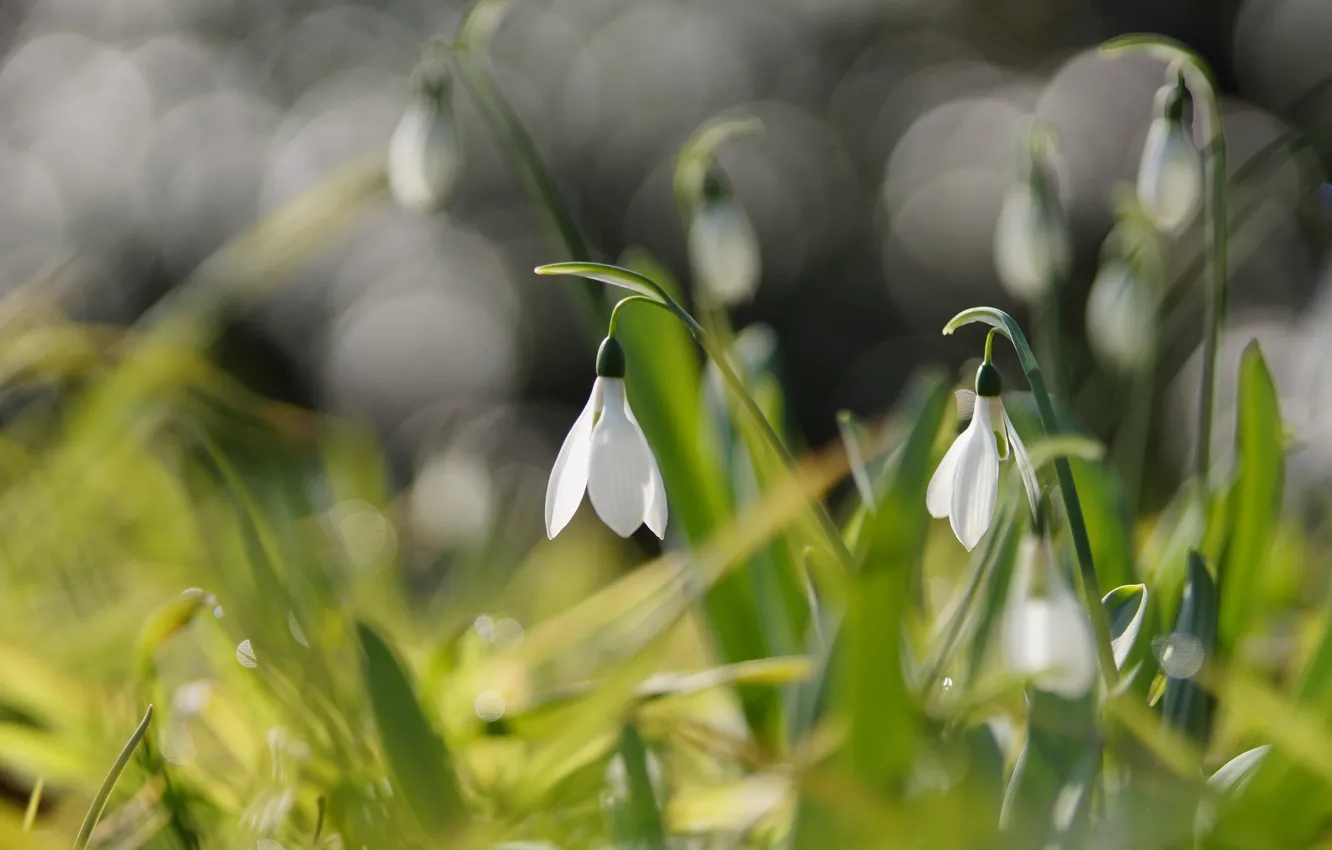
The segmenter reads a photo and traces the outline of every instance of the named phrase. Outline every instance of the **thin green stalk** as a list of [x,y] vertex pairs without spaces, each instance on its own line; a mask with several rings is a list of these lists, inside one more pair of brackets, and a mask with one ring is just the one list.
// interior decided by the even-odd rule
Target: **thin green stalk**
[[[499,21],[491,18],[502,14],[502,9],[486,0],[478,0],[471,8],[459,28],[459,42],[450,48],[459,79],[508,157],[511,168],[537,208],[543,213],[570,261],[585,262],[591,259],[590,252],[572,216],[529,133],[496,82],[487,62],[488,31],[493,32]],[[585,314],[589,323],[595,328],[607,317],[606,304],[597,288],[589,282],[582,290]]]
[[40,805],[44,788],[44,776],[39,776],[36,781],[27,806],[24,817],[22,826],[23,832],[31,831],[35,821]]
[[96,794],[90,806],[74,843],[75,850],[81,850],[87,847],[93,831],[104,810],[110,795],[115,785],[138,745],[146,733],[153,714],[153,707],[150,703],[140,723],[121,751]]
[[[1108,619],[1101,601],[1101,594],[1092,556],[1089,538],[1070,466],[1066,457],[1055,457],[1054,465],[1080,569],[1084,601],[1094,628],[1102,674],[1108,689],[1112,690],[1119,677],[1110,640]],[[1020,326],[1006,313],[995,308],[981,307],[960,312],[944,326],[943,333],[949,336],[959,327],[979,321],[995,328],[1008,339],[1016,351],[1036,404],[1043,431],[1050,436],[1060,433],[1059,423],[1038,362]]]

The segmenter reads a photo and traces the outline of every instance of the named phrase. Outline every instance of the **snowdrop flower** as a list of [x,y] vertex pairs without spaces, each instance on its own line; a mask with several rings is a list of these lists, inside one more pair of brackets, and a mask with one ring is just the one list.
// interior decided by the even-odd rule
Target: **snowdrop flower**
[[[1000,396],[1002,384],[997,368],[987,358],[978,369],[970,424],[954,441],[936,470],[927,488],[926,501],[931,516],[938,518],[948,517],[954,533],[967,550],[973,549],[985,534],[992,520],[997,498],[1000,461],[1007,458],[1011,451],[1035,511],[1038,486],[1036,475],[1023,444],[1003,406]],[[1004,445],[1003,453],[999,449],[1000,439]]]
[[1102,264],[1091,286],[1086,307],[1086,333],[1093,353],[1109,365],[1125,373],[1131,373],[1146,367],[1152,360],[1156,338],[1156,302],[1152,291],[1126,260],[1114,258]]
[[994,235],[994,259],[1000,281],[1011,295],[1027,302],[1037,301],[1068,275],[1072,260],[1071,236],[1059,196],[1055,174],[1050,162],[1034,141],[1029,143],[1030,150],[1024,156],[1026,173],[1009,188],[1003,200]]
[[1201,204],[1203,189],[1203,161],[1193,141],[1191,130],[1184,120],[1184,110],[1189,98],[1188,90],[1182,78],[1175,83],[1162,87],[1156,95],[1157,116],[1150,125],[1143,151],[1137,179],[1137,193],[1142,206],[1159,229],[1166,234],[1178,234],[1193,218]]
[[391,193],[398,204],[417,213],[431,213],[440,209],[451,194],[461,170],[461,142],[451,103],[452,82],[446,67],[428,64],[418,69],[414,77],[412,98],[390,140],[388,162],[388,174]]
[[701,295],[723,305],[733,305],[749,301],[757,290],[760,278],[761,263],[758,239],[749,217],[733,196],[724,176],[714,169],[709,171],[704,180],[702,199],[691,219],[688,236],[688,256]]
[[1086,612],[1059,572],[1049,537],[1042,532],[1028,535],[1021,541],[1005,611],[1002,632],[1002,646],[1005,663],[1013,673],[1031,680],[1034,688],[1075,700],[1089,692],[1099,671],[1094,635]]
[[596,363],[597,376],[589,401],[573,425],[560,450],[549,480],[545,508],[547,535],[553,539],[570,521],[587,491],[595,511],[607,526],[622,537],[628,537],[643,523],[661,539],[668,519],[666,495],[656,460],[631,410],[624,390],[625,358],[621,345],[610,336],[601,344]]

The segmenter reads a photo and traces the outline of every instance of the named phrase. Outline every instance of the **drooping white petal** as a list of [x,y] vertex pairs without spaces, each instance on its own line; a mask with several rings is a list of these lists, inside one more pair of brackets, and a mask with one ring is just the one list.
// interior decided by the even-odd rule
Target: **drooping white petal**
[[610,529],[623,537],[629,537],[647,518],[648,508],[655,495],[654,476],[658,478],[655,461],[641,430],[626,415],[623,381],[619,379],[603,379],[604,399],[602,413],[592,431],[587,492],[597,513]]
[[704,204],[692,220],[688,235],[688,249],[691,265],[704,294],[723,304],[732,305],[748,301],[753,297],[760,280],[760,254],[757,236],[746,212],[732,199]]
[[1011,447],[1015,463],[1021,477],[1034,515],[1039,513],[1040,492],[1039,481],[1036,471],[1031,462],[1029,454],[1010,418],[1000,402],[1000,409],[1003,419],[1004,432]]
[[426,103],[414,103],[407,108],[393,134],[389,144],[388,173],[391,192],[396,202],[414,212],[429,213],[438,210],[449,198],[461,169],[461,146],[455,122],[450,112],[439,106]]
[[955,439],[944,456],[931,479],[927,488],[926,501],[929,514],[936,518],[944,518],[950,515],[952,503],[952,494],[957,463],[963,452],[968,436],[971,432],[971,425]]
[[962,446],[954,471],[949,517],[954,533],[967,550],[973,549],[986,532],[992,519],[997,497],[999,470],[999,456],[991,418],[991,406],[978,403],[973,421],[958,439]]
[[1145,142],[1137,180],[1137,192],[1143,207],[1159,229],[1168,234],[1176,234],[1191,221],[1201,204],[1203,191],[1203,167],[1201,155],[1193,142],[1189,131],[1182,122],[1159,117],[1152,122]]
[[548,537],[552,539],[566,526],[576,512],[587,486],[592,434],[595,418],[602,405],[602,379],[598,378],[588,402],[571,428],[560,449],[549,479],[545,507],[545,518]]
[[643,444],[648,447],[648,458],[650,462],[651,484],[644,522],[659,539],[664,539],[664,533],[667,522],[667,500],[662,477],[654,455],[631,408],[627,395],[624,396],[624,411],[627,418],[643,440]]

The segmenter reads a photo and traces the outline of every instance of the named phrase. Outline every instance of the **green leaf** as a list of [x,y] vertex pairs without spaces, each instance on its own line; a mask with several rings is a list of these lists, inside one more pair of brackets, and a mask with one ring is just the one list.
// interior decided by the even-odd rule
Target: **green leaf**
[[93,831],[101,817],[112,791],[138,745],[146,733],[153,715],[153,706],[149,705],[141,721],[128,740],[113,764],[89,807],[74,843],[75,850],[81,850],[88,845]]
[[[626,386],[630,403],[658,460],[670,502],[670,514],[690,544],[699,547],[728,522],[733,510],[725,472],[714,455],[721,438],[702,410],[700,355],[685,326],[673,316],[645,305],[631,305],[618,317],[617,334],[625,349],[628,368]],[[705,621],[722,662],[737,663],[779,654],[769,643],[755,588],[752,564],[723,576],[706,594],[703,601]],[[763,737],[776,733],[781,714],[780,700],[771,690],[740,689],[741,702],[752,729]],[[642,250],[630,250],[621,261],[634,269],[625,273],[666,294],[679,290],[668,271]]]
[[616,847],[637,848],[644,850],[664,850],[666,843],[665,830],[648,769],[646,749],[640,736],[632,724],[625,724],[621,731],[619,753],[625,772],[625,797],[620,799],[613,789],[611,795],[618,798],[609,802],[612,838]]
[[1251,341],[1242,355],[1239,378],[1236,438],[1237,475],[1230,496],[1230,531],[1219,575],[1221,603],[1219,634],[1223,648],[1232,648],[1260,612],[1262,578],[1281,507],[1284,471],[1282,424],[1277,391],[1257,343]]
[[863,785],[884,795],[898,793],[912,766],[920,720],[919,708],[904,679],[905,625],[912,572],[922,553],[929,518],[925,506],[925,492],[932,469],[932,448],[944,420],[951,394],[947,381],[935,376],[920,381],[909,397],[908,406],[919,410],[887,487],[865,529],[857,555],[859,570],[852,580],[841,637],[846,655],[840,675],[840,695],[848,731],[842,757]]
[[566,275],[583,277],[627,289],[663,305],[670,304],[671,300],[657,283],[644,275],[634,271],[605,264],[585,262],[564,262],[536,267],[535,272],[540,275]]
[[[1187,579],[1173,638],[1184,635],[1196,640],[1205,660],[1210,658],[1216,644],[1218,600],[1216,585],[1202,556],[1196,550],[1189,553]],[[1167,669],[1168,677],[1162,702],[1164,723],[1186,735],[1205,747],[1211,732],[1214,698],[1191,677],[1177,678]]]
[[1094,563],[1102,587],[1129,584],[1140,578],[1135,574],[1131,520],[1128,506],[1119,483],[1105,465],[1076,458],[1069,463],[1076,485]]
[[205,604],[209,594],[197,587],[186,590],[158,608],[145,619],[139,635],[135,655],[137,668],[141,673],[151,669],[157,649],[171,637],[188,625]]
[[1109,624],[1113,652],[1117,666],[1122,671],[1133,650],[1146,617],[1148,594],[1146,586],[1141,584],[1116,587],[1103,598]]
[[1264,745],[1247,751],[1235,757],[1220,768],[1208,779],[1207,784],[1212,790],[1228,795],[1240,793],[1249,783],[1271,749],[1271,745]]
[[442,837],[465,817],[463,799],[444,742],[426,717],[403,666],[378,632],[364,622],[358,622],[356,628],[361,651],[362,672],[385,757],[396,788],[427,833],[434,838]]

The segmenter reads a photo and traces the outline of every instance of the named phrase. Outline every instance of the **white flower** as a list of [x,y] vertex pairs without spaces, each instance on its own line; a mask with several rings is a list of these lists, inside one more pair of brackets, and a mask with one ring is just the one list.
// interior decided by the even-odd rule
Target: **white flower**
[[1157,96],[1159,113],[1150,126],[1145,142],[1137,178],[1137,193],[1144,210],[1163,233],[1177,234],[1191,221],[1201,204],[1204,178],[1202,158],[1183,119],[1183,101],[1188,93],[1180,84],[1163,87]]
[[[948,517],[954,533],[967,550],[973,549],[988,529],[993,517],[998,491],[999,463],[1009,455],[1009,445],[1035,512],[1039,485],[1025,447],[1005,410],[997,392],[997,372],[991,364],[983,364],[978,373],[974,412],[969,425],[954,441],[931,478],[926,495],[927,508],[934,518]],[[1000,454],[996,432],[1004,438],[1004,452]]]
[[1019,548],[1002,627],[1002,644],[1005,663],[1014,674],[1030,679],[1036,688],[1069,699],[1081,697],[1092,688],[1097,674],[1098,663],[1092,627],[1085,611],[1056,568],[1049,538],[1043,535],[1033,534],[1023,538]]
[[1071,237],[1051,171],[1043,161],[1038,159],[1031,164],[1028,177],[1013,184],[1004,197],[994,233],[994,259],[1000,281],[1013,296],[1028,302],[1037,300],[1068,275],[1072,259]]
[[1152,359],[1156,338],[1156,304],[1152,293],[1127,263],[1121,260],[1111,260],[1102,266],[1091,286],[1086,307],[1086,330],[1089,344],[1095,354],[1108,364],[1124,372],[1133,372],[1146,366]]
[[[603,356],[598,356],[598,374],[589,401],[571,429],[560,450],[548,483],[545,512],[548,536],[553,539],[571,520],[586,490],[597,513],[606,525],[622,537],[629,537],[642,523],[662,539],[667,521],[667,502],[662,479],[653,454],[640,427],[632,413],[624,389],[622,352],[618,377],[603,367]],[[602,348],[604,353],[613,339],[607,339]]]
[[396,202],[413,212],[430,213],[439,210],[451,195],[461,169],[461,141],[449,100],[450,86],[447,78],[423,76],[417,83],[417,90],[389,141],[388,174],[391,192]]
[[688,235],[688,254],[693,273],[702,293],[723,305],[733,305],[749,301],[757,290],[760,278],[761,259],[757,235],[745,210],[732,198],[727,197],[718,201],[704,202],[692,219]]

